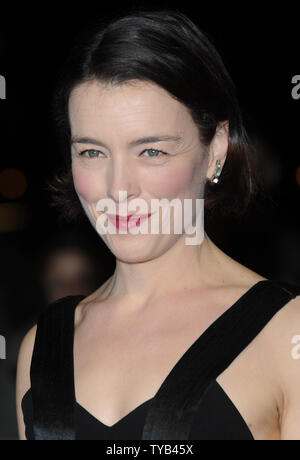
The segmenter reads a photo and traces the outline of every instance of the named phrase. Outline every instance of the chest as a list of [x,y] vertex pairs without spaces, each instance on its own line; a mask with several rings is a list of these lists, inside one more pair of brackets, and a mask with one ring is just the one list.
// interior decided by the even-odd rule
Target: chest
[[[189,318],[170,327],[156,328],[129,327],[116,330],[105,327],[96,336],[88,332],[89,328],[78,329],[74,342],[74,370],[76,401],[98,420],[109,427],[117,423],[137,408],[155,396],[171,373],[176,378],[175,368],[179,363],[183,363],[188,358],[191,347],[207,329],[207,321],[193,321]],[[263,354],[263,333],[250,343],[216,379],[233,405],[247,425],[255,439],[280,439],[277,408],[278,392],[272,380],[271,371],[264,365],[266,358]],[[210,359],[208,349],[206,359]]]

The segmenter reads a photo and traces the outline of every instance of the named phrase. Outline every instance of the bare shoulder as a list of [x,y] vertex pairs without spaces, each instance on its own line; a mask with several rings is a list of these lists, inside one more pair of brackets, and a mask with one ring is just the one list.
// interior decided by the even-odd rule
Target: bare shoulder
[[[253,394],[256,402],[261,400],[260,406],[265,408],[263,417],[257,419],[258,410],[252,414],[251,407],[245,406],[241,396],[241,407],[245,414],[245,418],[259,421],[252,424],[257,439],[268,436],[274,432],[274,439],[293,439],[300,440],[300,294],[286,302],[267,323],[248,348],[236,361],[236,366],[230,367],[233,372],[229,377],[225,375],[221,381],[230,394],[232,382],[238,381],[241,369],[244,370],[244,375],[248,375],[250,368],[252,374],[249,382],[253,380],[254,371],[259,377],[255,380],[260,383]],[[242,265],[236,273],[237,287],[246,290],[256,283],[267,279],[254,272],[245,270]],[[266,432],[268,425],[271,429]],[[249,386],[249,395],[252,390]]]
[[270,322],[266,325],[266,336],[270,339],[273,349],[276,350],[278,358],[284,358],[282,363],[289,365],[290,361],[287,357],[291,357],[291,345],[295,343],[296,337],[300,335],[300,295],[297,296],[288,301],[274,316]]
[[283,308],[279,310],[266,329],[265,338],[265,342],[268,348],[268,355],[272,365],[272,374],[276,379],[280,387],[282,395],[283,405],[281,409],[281,439],[290,440],[300,440],[300,295],[285,304]]
[[[297,296],[287,301],[272,318],[266,325],[263,330],[265,345],[270,345],[270,349],[276,351],[275,355],[280,359],[291,355],[291,348],[292,340],[296,341],[295,336],[300,335],[300,295]],[[269,280],[260,275],[250,270],[245,279],[245,286],[251,287],[260,281]],[[286,362],[285,358],[282,362]]]
[[20,440],[25,440],[25,429],[24,425],[22,412],[21,407],[21,402],[23,397],[30,387],[30,369],[31,361],[35,340],[37,325],[34,325],[26,334],[23,339],[20,346],[18,356],[17,366],[16,387],[16,406],[17,416],[19,435]]
[[[273,346],[279,360],[280,367],[286,370],[294,368],[293,350],[300,338],[300,294],[294,298],[288,301],[279,311],[274,317],[269,331],[270,339],[272,338]],[[297,372],[300,372],[299,368]]]
[[23,339],[20,346],[18,356],[18,365],[17,369],[18,373],[19,381],[18,383],[25,389],[29,389],[30,385],[30,369],[31,359],[33,351],[36,333],[37,325],[34,325],[26,334]]

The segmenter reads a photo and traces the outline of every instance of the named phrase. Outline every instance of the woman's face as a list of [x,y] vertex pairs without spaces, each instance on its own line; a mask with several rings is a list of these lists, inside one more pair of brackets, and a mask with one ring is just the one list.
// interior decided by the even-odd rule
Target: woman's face
[[[170,202],[174,199],[179,199],[184,209],[184,199],[190,199],[203,198],[204,185],[207,173],[208,155],[200,141],[197,127],[184,105],[174,99],[162,88],[150,82],[136,81],[113,87],[94,81],[77,85],[71,93],[69,101],[69,113],[72,137],[71,153],[72,157],[72,170],[75,189],[89,220],[96,229],[99,216],[111,211],[97,210],[97,203],[102,199],[109,199],[115,206],[116,214],[133,213],[145,214],[145,210],[137,208],[129,209],[130,203],[137,198],[142,199],[151,213],[151,201],[165,199]],[[164,253],[180,239],[188,235],[175,233],[172,226],[174,217],[171,206],[171,231],[165,234],[161,232],[151,233],[150,219],[164,217],[161,209],[147,220],[149,231],[145,234],[117,234],[100,234],[104,241],[118,259],[129,262],[134,262],[150,260]],[[168,136],[175,138],[171,140],[150,141],[138,144],[132,143],[138,138]],[[126,199],[120,199],[118,191],[127,191]]]

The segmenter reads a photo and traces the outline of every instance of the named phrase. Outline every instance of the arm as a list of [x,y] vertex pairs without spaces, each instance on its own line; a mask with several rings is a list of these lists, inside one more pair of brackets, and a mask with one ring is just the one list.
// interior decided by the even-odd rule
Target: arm
[[282,324],[283,328],[280,340],[281,345],[280,356],[282,387],[284,395],[284,405],[281,424],[281,440],[300,440],[300,297],[295,297],[297,298],[290,302],[288,313]]
[[24,395],[30,387],[30,369],[31,359],[34,345],[36,330],[36,325],[29,330],[23,339],[19,351],[17,365],[16,388],[16,407],[18,427],[19,436],[19,440],[26,440],[25,431],[25,427],[24,423],[22,410],[21,406],[21,402]]

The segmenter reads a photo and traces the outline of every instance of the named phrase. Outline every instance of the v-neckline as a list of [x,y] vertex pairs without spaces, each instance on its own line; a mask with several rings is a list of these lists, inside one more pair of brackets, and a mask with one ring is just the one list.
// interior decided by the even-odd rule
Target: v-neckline
[[[86,412],[108,429],[113,428],[120,423],[127,417],[142,406],[143,406],[148,402],[150,407],[152,403],[164,389],[166,387],[167,383],[173,376],[180,366],[197,346],[199,342],[203,340],[203,337],[207,336],[227,317],[240,307],[247,296],[255,290],[262,284],[268,284],[272,282],[272,280],[267,279],[258,281],[254,284],[228,308],[210,324],[184,352],[171,369],[161,384],[153,397],[143,402],[135,408],[133,409],[112,425],[108,426],[82,406],[76,399],[75,384],[74,361],[74,338],[75,334],[73,333],[73,343],[72,364],[71,370],[73,377],[75,399],[75,403],[81,407]],[[75,310],[81,300],[82,300],[87,296],[81,295],[75,297],[80,300],[74,304],[72,320],[73,318],[73,332],[75,331]]]
[[[155,396],[145,401],[131,411],[111,426],[106,425],[100,420],[92,414],[84,407],[76,401],[76,405],[79,410],[91,419],[95,423],[102,425],[105,429],[109,430],[113,430],[118,427],[123,423],[130,417],[134,415],[141,410],[148,410],[148,407],[152,400],[154,400]],[[249,427],[243,416],[232,400],[223,388],[215,378],[209,385],[207,390],[210,390],[214,385],[220,393],[221,392],[223,396],[227,401],[236,415],[239,419],[244,428],[248,432],[248,436],[252,439],[250,440],[255,440],[254,436]]]
[[107,429],[109,430],[115,428],[123,422],[128,418],[140,410],[149,405],[149,404],[155,397],[155,396],[143,402],[136,407],[116,422],[112,425],[111,426],[107,425],[100,420],[90,412],[83,406],[76,401],[76,404],[78,408],[94,420],[94,421],[99,423]]

